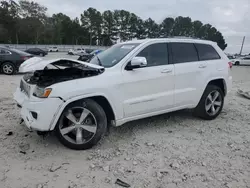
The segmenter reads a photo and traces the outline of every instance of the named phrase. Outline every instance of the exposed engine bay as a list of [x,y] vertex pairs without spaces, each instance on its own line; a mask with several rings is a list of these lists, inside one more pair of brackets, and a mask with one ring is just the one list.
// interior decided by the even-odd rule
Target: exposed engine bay
[[40,87],[47,87],[53,84],[66,81],[82,78],[94,76],[98,75],[104,72],[104,68],[102,69],[93,68],[85,65],[74,62],[67,60],[60,60],[51,64],[50,64],[43,69],[45,70],[37,70],[32,73],[28,73],[24,75],[24,79],[27,83],[36,85]]

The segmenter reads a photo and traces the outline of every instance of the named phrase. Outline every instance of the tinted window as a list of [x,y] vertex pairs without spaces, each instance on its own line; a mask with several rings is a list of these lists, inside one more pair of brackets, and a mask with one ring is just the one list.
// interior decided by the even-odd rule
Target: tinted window
[[172,49],[173,63],[182,63],[189,62],[198,61],[198,57],[197,52],[194,45],[191,43],[171,43]]
[[196,47],[199,55],[199,59],[202,60],[211,60],[220,59],[220,57],[218,53],[216,51],[211,45],[203,44],[195,44]]
[[10,52],[4,49],[0,49],[0,55],[5,55],[12,54]]
[[243,59],[247,60],[250,60],[250,57],[246,57]]
[[148,67],[153,66],[165,65],[168,64],[168,51],[167,44],[165,43],[159,43],[157,44],[153,44],[143,49],[137,56],[140,57],[145,57],[147,60],[147,65]]

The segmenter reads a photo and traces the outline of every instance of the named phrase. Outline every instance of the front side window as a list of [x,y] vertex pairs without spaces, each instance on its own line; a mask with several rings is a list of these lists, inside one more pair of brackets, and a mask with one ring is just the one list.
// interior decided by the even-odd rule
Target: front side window
[[173,63],[182,63],[193,62],[198,61],[198,57],[197,52],[195,48],[194,44],[190,43],[171,43],[172,49]]
[[124,57],[139,45],[139,43],[129,43],[125,44],[118,44],[114,45],[101,53],[93,57],[89,63],[100,65],[106,68],[112,67],[113,66],[120,62]]
[[201,61],[206,60],[212,60],[221,59],[221,58],[214,48],[210,45],[206,44],[195,44],[196,47],[199,55],[199,58]]
[[168,63],[168,48],[167,43],[158,43],[156,44],[152,44],[143,49],[137,56],[138,57],[145,57],[147,60],[147,67],[154,66],[167,65]]

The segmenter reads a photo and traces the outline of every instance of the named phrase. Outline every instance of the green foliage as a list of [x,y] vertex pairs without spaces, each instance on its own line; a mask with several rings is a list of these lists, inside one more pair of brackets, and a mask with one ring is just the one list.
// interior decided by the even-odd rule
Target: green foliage
[[18,4],[12,0],[2,0],[0,3],[0,43],[43,44],[75,44],[108,45],[114,44],[117,40],[124,41],[130,40],[135,38],[139,39],[178,36],[183,36],[192,37],[216,41],[219,47],[224,50],[227,46],[223,36],[216,28],[209,24],[204,24],[199,21],[193,21],[188,17],[181,17],[181,16],[174,18],[167,17],[159,24],[150,18],[143,20],[136,15],[125,10],[117,10],[113,11],[107,10],[102,13],[94,8],[89,8],[80,15],[80,20],[77,18],[73,19],[62,13],[54,14],[50,17],[46,16],[47,8],[34,1],[20,0]]

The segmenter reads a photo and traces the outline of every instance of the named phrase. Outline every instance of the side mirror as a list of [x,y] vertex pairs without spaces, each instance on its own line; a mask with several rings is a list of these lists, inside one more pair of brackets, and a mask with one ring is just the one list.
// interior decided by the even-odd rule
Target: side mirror
[[136,68],[136,67],[140,68],[138,67],[143,67],[147,66],[147,61],[145,57],[134,57],[131,61],[131,66]]
[[132,70],[136,68],[145,67],[147,66],[147,61],[145,57],[134,57],[131,61],[126,67],[126,70]]

